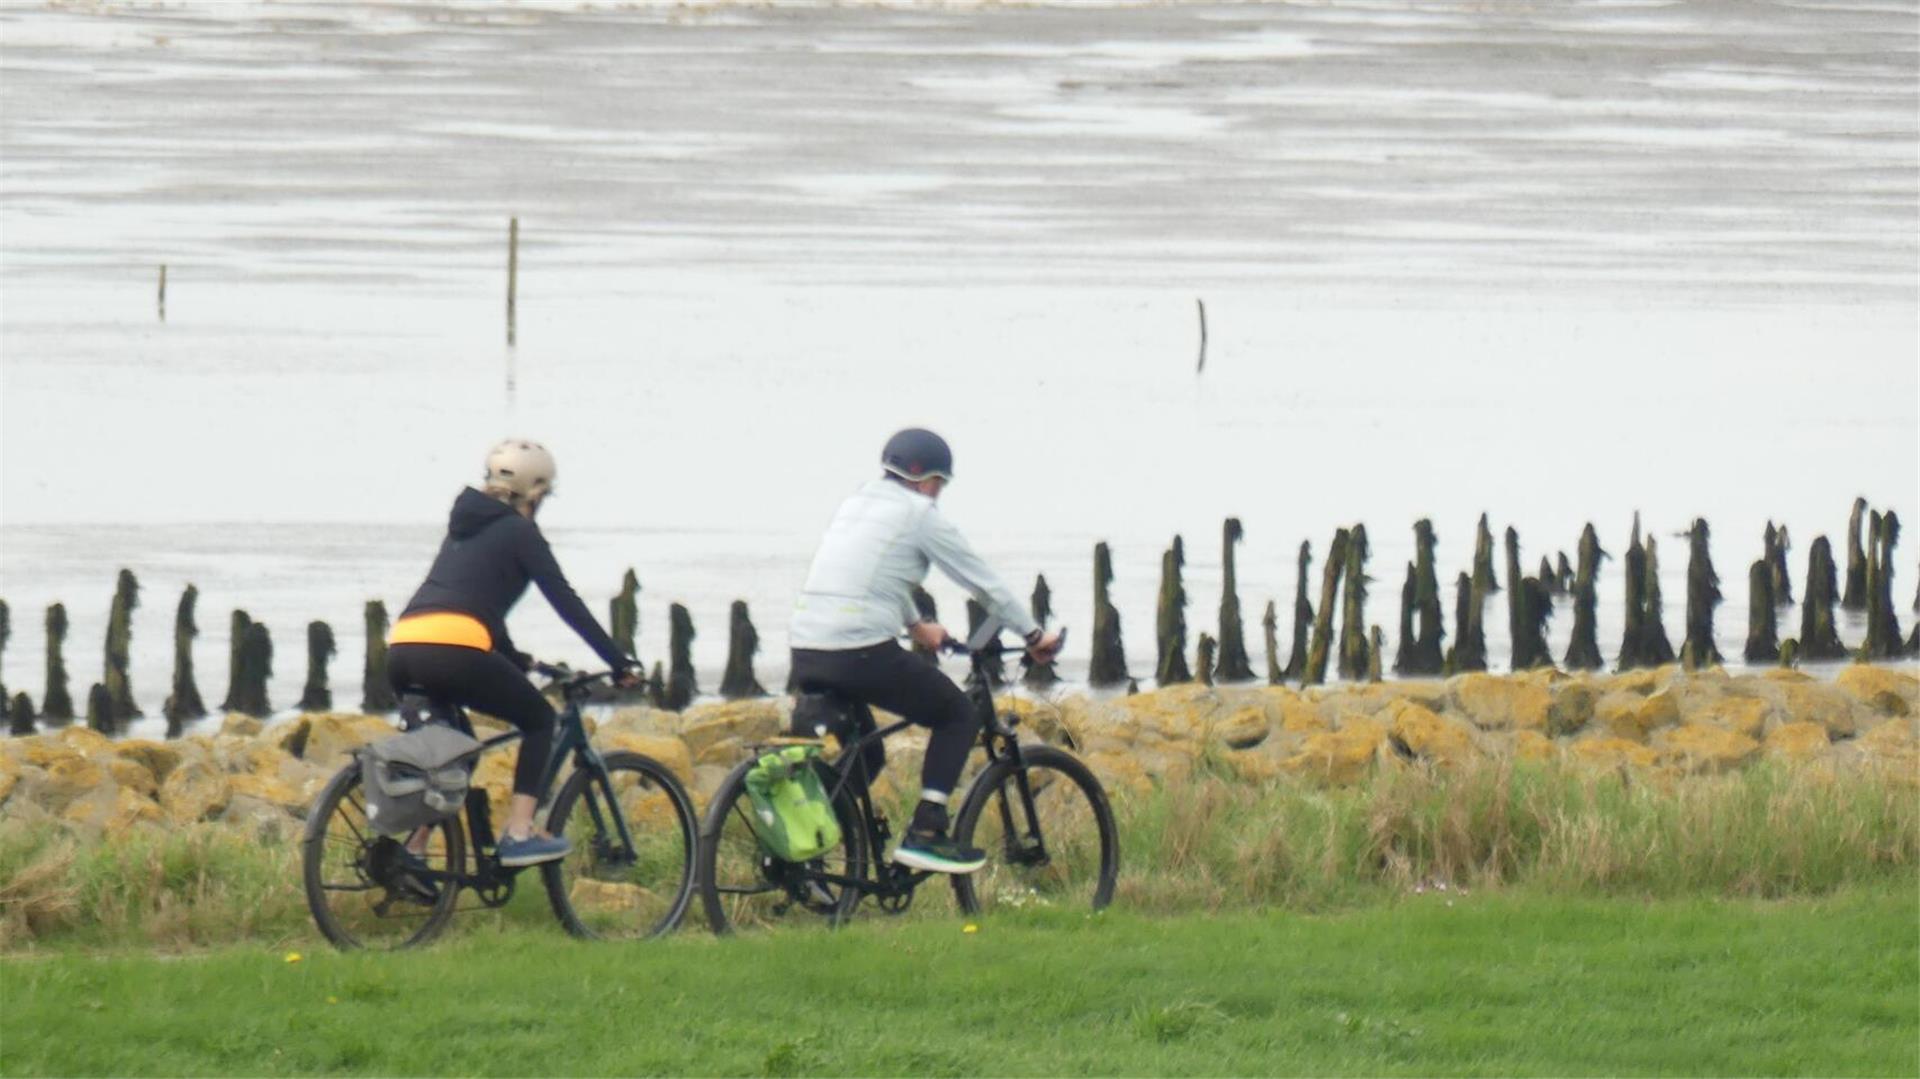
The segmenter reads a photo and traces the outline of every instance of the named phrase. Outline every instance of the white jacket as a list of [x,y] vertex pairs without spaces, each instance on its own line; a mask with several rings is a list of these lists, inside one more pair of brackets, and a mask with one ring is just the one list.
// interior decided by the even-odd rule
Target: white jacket
[[815,555],[790,623],[789,640],[793,648],[848,651],[894,639],[904,628],[920,620],[911,595],[933,564],[971,593],[994,618],[1023,636],[1037,628],[1029,612],[972,549],[956,527],[939,513],[934,500],[894,481],[874,478],[846,500],[837,511]]

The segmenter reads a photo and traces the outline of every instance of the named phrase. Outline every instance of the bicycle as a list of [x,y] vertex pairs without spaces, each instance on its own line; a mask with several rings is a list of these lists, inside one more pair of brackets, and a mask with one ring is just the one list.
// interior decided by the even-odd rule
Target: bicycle
[[[580,708],[594,683],[611,678],[611,671],[579,675],[558,666],[535,666],[564,696],[552,754],[540,786],[543,802],[569,761],[574,767],[553,798],[546,819],[549,832],[574,840],[570,855],[539,866],[553,914],[572,935],[587,938],[651,938],[675,929],[691,902],[695,848],[695,809],[683,786],[662,763],[636,752],[598,753],[586,736]],[[381,836],[368,827],[360,761],[356,758],[329,781],[309,814],[302,841],[303,880],[309,908],[322,935],[342,950],[364,947],[405,948],[431,941],[451,921],[461,890],[472,891],[484,909],[501,908],[513,898],[520,868],[499,865],[487,792],[476,786],[468,789],[463,815],[458,813],[410,837]],[[445,723],[472,736],[474,728],[462,708],[409,693],[401,714],[409,731],[424,722]],[[520,738],[516,730],[484,739],[482,752],[494,752]]]
[[[1096,776],[1070,752],[1050,745],[1022,743],[1016,736],[1017,714],[996,713],[988,671],[1005,653],[998,626],[987,624],[965,646],[949,641],[948,650],[971,657],[967,691],[982,721],[980,741],[987,761],[970,785],[952,824],[955,840],[985,849],[989,863],[975,874],[951,876],[954,898],[962,911],[973,915],[999,907],[1069,905],[1098,911],[1111,902],[1119,867],[1118,838],[1110,803]],[[703,907],[714,933],[765,923],[798,909],[842,925],[868,895],[888,914],[904,914],[911,906],[917,889],[932,873],[900,866],[880,857],[892,835],[889,819],[873,805],[867,749],[909,725],[904,719],[851,740],[841,734],[838,756],[814,762],[840,825],[840,844],[806,862],[786,862],[768,852],[752,828],[745,776],[765,749],[812,739],[787,739],[753,748],[753,756],[733,769],[716,790],[702,825],[698,877]],[[857,705],[829,695],[841,731],[852,731]]]

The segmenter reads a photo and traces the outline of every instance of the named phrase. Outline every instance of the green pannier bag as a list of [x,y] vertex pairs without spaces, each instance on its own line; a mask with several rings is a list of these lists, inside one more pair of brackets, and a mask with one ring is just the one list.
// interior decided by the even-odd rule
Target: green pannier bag
[[763,754],[747,772],[744,785],[753,809],[749,819],[758,838],[769,851],[784,861],[799,862],[817,857],[840,843],[841,829],[815,763],[822,754],[818,745],[794,745]]

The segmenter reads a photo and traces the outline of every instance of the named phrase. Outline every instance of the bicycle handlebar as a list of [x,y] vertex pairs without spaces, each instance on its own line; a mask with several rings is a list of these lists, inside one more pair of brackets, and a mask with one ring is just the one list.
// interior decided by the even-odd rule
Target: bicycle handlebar
[[559,687],[564,695],[570,696],[599,681],[612,679],[616,673],[611,670],[592,672],[575,672],[564,664],[554,664],[535,662],[531,670],[550,679],[549,688]]

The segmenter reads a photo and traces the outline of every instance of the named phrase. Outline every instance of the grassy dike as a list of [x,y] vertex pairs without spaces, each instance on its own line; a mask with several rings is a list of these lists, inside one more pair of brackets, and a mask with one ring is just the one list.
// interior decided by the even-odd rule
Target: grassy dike
[[184,957],[67,951],[1,960],[0,1071],[6,1074],[933,1074],[1913,1074],[1920,1066],[1915,926],[1920,904],[1909,881],[1805,900],[1620,900],[1523,893],[1426,892],[1328,916],[1256,911],[1150,919],[1134,913],[1019,912],[967,928],[960,919],[868,920],[846,931],[795,930],[717,941],[699,932],[634,946],[574,943],[548,927],[472,928],[425,952],[339,955],[317,946],[232,946]]

